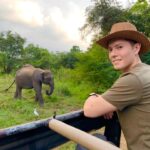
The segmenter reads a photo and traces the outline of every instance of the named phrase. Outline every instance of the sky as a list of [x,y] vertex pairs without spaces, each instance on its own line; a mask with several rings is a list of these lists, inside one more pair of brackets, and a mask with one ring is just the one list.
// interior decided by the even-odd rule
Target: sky
[[[22,37],[26,39],[27,43],[32,43],[40,47],[48,49],[50,51],[56,52],[69,51],[74,45],[79,46],[81,50],[86,50],[89,46],[91,41],[92,35],[87,36],[87,38],[83,39],[81,38],[81,34],[79,29],[84,25],[86,17],[85,16],[85,11],[88,6],[92,5],[91,0],[0,0],[0,32],[4,32],[10,30],[14,33],[18,33]],[[123,6],[127,5],[127,0],[123,2]]]

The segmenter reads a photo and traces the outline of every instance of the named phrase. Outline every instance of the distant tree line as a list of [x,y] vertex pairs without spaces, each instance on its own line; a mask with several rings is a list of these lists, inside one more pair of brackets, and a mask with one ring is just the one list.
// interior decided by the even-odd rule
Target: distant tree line
[[10,73],[14,70],[18,69],[20,67],[25,64],[31,64],[35,66],[36,67],[44,68],[48,68],[52,67],[54,69],[59,69],[61,66],[67,68],[73,69],[75,66],[75,62],[77,62],[77,59],[76,54],[81,52],[79,51],[81,51],[79,47],[77,46],[73,46],[70,50],[69,52],[64,52],[56,53],[50,52],[46,49],[42,48],[37,45],[32,44],[28,44],[26,47],[25,44],[26,40],[19,35],[19,34],[11,32],[12,31],[9,31],[5,32],[1,32],[0,35],[0,66],[1,72],[6,73]]

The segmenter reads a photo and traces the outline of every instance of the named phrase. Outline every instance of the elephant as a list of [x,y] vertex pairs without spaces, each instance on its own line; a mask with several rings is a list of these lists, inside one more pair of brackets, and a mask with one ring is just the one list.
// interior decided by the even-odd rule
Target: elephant
[[38,101],[40,106],[42,106],[44,105],[44,101],[42,95],[42,84],[45,84],[50,86],[50,90],[46,90],[46,94],[49,95],[51,95],[53,93],[54,87],[54,79],[52,74],[50,70],[44,70],[40,68],[36,68],[33,66],[29,64],[26,64],[20,69],[16,72],[15,81],[14,81],[16,84],[16,89],[15,93],[14,98],[20,98],[21,100],[22,94],[22,89],[30,89],[34,88],[35,92],[35,101]]

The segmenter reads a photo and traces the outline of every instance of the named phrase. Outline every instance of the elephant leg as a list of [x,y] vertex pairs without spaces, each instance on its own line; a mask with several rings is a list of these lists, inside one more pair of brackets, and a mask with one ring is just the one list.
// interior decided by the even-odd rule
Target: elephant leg
[[42,84],[36,83],[34,83],[33,86],[36,93],[35,100],[37,101],[38,99],[40,106],[42,106],[44,105],[44,103],[41,91],[42,89]]
[[16,89],[15,93],[14,98],[18,98],[21,99],[22,95],[22,88],[21,88],[17,86],[16,85]]
[[[36,103],[38,101],[38,97],[36,93],[35,95],[35,99]],[[36,92],[36,91],[35,90],[35,92]]]

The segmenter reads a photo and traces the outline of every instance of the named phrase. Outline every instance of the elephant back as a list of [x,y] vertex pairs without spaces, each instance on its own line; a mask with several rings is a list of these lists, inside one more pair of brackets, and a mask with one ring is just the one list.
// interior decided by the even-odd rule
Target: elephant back
[[23,65],[23,67],[31,67],[35,68],[30,64],[27,64]]
[[25,65],[20,69],[16,72],[16,76],[32,76],[34,71],[35,71],[36,68],[31,65],[27,65],[29,64]]

